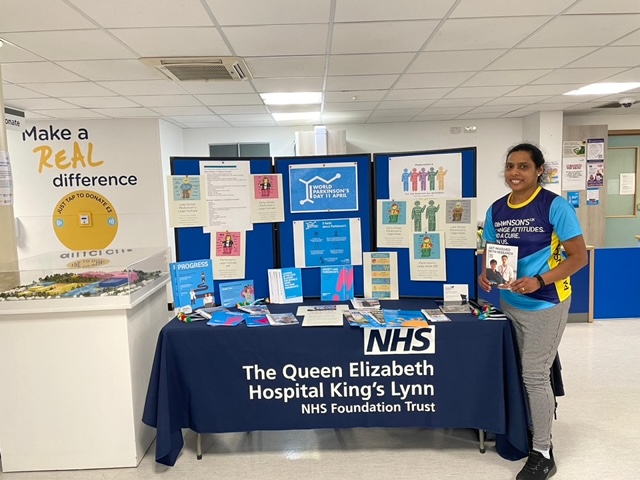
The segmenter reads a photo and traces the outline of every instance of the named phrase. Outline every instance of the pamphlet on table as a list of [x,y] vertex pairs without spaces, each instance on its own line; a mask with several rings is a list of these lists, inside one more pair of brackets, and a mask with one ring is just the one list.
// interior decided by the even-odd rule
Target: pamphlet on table
[[170,263],[170,273],[172,285],[174,301],[174,306],[177,312],[180,308],[188,306],[193,310],[198,308],[214,306],[215,300],[213,282],[213,263],[211,259],[202,259],[188,261],[176,262]]
[[300,268],[284,268],[280,269],[268,269],[269,301],[275,304],[298,303],[303,302],[302,276]]

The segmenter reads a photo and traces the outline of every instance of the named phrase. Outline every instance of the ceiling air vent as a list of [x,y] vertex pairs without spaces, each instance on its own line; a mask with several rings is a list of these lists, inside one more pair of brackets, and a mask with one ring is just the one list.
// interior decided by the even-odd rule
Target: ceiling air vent
[[214,81],[229,80],[238,81],[251,78],[250,73],[243,59],[236,57],[191,57],[179,58],[144,58],[140,60],[145,64],[160,71],[169,78],[176,82],[195,81]]

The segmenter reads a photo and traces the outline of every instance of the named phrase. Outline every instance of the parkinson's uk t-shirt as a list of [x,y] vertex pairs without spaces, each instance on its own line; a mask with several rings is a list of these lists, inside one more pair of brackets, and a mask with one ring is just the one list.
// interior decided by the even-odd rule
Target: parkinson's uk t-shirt
[[[541,275],[555,267],[566,258],[561,248],[562,242],[572,239],[582,234],[582,230],[574,209],[566,199],[548,190],[539,187],[526,202],[519,204],[509,203],[510,194],[498,199],[487,211],[483,236],[489,242],[518,247],[517,277],[532,277],[537,274]],[[538,310],[551,307],[568,298],[571,294],[570,277],[548,285],[530,294],[520,294],[501,289],[502,300],[515,307],[526,310]]]

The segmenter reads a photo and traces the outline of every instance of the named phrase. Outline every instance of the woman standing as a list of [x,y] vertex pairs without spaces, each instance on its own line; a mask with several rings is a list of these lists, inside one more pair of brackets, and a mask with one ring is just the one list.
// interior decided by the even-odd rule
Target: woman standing
[[[570,276],[587,264],[587,252],[580,225],[574,209],[563,197],[543,188],[545,176],[545,160],[541,150],[532,144],[523,143],[511,148],[507,155],[504,175],[505,181],[512,191],[492,204],[486,215],[484,237],[486,241],[518,247],[518,278],[513,280],[508,290],[501,290],[501,308],[514,323],[521,360],[523,381],[527,392],[532,423],[533,443],[527,462],[515,479],[519,480],[545,480],[557,471],[551,446],[551,430],[555,401],[550,382],[550,368],[555,357],[568,316],[571,296]],[[487,292],[492,289],[484,267],[478,285]]]

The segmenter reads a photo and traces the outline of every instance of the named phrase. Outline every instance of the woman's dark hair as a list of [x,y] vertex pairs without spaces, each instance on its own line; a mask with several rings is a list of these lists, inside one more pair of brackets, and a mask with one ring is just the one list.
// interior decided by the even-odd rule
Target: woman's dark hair
[[537,169],[538,168],[543,167],[543,172],[538,178],[538,184],[543,185],[546,183],[547,175],[546,165],[544,156],[541,150],[536,146],[530,143],[520,143],[510,148],[506,156],[507,160],[511,154],[515,152],[528,152]]

